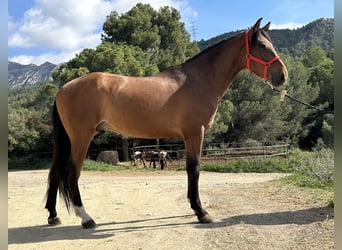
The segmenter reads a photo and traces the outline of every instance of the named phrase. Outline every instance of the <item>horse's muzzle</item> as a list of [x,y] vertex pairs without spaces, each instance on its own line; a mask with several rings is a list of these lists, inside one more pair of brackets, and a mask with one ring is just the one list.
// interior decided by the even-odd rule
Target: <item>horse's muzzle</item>
[[288,83],[288,73],[286,68],[282,62],[283,67],[281,67],[281,70],[272,70],[271,67],[269,71],[268,78],[269,82],[274,86],[278,86],[283,85]]

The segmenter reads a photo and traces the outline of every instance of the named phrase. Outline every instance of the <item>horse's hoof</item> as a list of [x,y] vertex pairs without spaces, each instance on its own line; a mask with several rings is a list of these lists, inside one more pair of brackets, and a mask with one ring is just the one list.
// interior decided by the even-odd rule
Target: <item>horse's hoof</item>
[[61,224],[61,220],[57,217],[53,217],[55,218],[48,218],[48,224],[53,226]]
[[213,221],[213,219],[208,215],[210,214],[206,214],[201,217],[198,217],[199,222],[202,223],[212,223]]
[[91,219],[91,220],[88,221],[84,223],[82,223],[82,225],[84,229],[89,229],[97,227],[96,226],[96,225],[95,221]]

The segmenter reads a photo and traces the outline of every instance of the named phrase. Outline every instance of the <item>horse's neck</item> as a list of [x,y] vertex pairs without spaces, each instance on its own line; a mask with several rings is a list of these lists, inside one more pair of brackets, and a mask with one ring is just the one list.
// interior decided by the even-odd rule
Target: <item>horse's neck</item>
[[204,84],[210,85],[215,92],[219,99],[221,98],[229,87],[233,79],[245,66],[244,59],[245,55],[244,46],[245,48],[244,40],[244,36],[240,34],[210,49],[187,63],[193,69],[197,69],[200,75],[201,83]]

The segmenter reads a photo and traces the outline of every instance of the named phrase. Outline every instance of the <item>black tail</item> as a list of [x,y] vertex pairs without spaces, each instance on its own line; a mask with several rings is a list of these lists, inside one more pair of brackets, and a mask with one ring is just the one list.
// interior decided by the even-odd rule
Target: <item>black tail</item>
[[53,162],[49,172],[48,183],[47,199],[46,208],[50,211],[55,210],[57,191],[59,188],[59,193],[63,198],[65,202],[66,206],[69,212],[70,206],[70,202],[73,201],[75,190],[72,189],[73,185],[76,181],[75,167],[73,165],[71,161],[71,145],[69,137],[63,125],[61,120],[55,102],[54,104],[52,113],[53,131]]

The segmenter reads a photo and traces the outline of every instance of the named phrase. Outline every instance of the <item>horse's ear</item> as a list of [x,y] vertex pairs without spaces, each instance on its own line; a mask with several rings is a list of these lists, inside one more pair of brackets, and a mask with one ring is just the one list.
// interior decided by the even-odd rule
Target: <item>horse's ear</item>
[[262,18],[259,18],[252,28],[252,32],[255,32],[259,29],[261,21],[262,21]]
[[270,26],[270,22],[269,22],[262,28],[264,31],[268,31],[268,30]]

